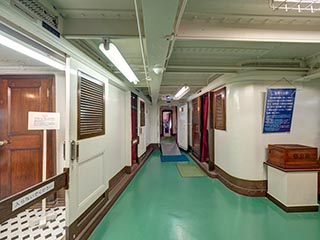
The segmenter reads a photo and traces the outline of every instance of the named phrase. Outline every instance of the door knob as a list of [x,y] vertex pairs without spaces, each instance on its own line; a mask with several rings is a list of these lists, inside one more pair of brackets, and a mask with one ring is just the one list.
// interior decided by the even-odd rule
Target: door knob
[[0,146],[4,146],[4,145],[8,144],[8,141],[6,140],[2,140],[4,141],[0,141]]

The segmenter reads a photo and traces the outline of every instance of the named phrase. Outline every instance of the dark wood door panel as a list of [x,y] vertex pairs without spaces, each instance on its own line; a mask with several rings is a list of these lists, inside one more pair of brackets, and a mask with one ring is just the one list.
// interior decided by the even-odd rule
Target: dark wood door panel
[[[19,75],[17,76],[0,76],[0,140],[8,139],[8,144],[4,146],[0,147],[0,199],[7,197],[33,185],[41,181],[42,171],[42,131],[28,131],[28,111],[37,111],[48,112],[54,110],[53,85],[53,76],[43,75]],[[55,147],[54,134],[48,132],[47,172],[48,178],[54,174],[54,157]]]
[[18,149],[32,149],[37,148],[35,149],[41,148],[42,144],[42,133],[39,132],[40,131],[36,131],[40,133],[36,134],[38,135],[29,135],[13,136],[9,136],[8,138],[9,144],[3,147],[9,150]]
[[9,123],[10,121],[8,132],[9,135],[15,135],[28,134],[28,111],[41,111],[41,104],[39,100],[41,96],[41,91],[40,93],[41,88],[10,88],[9,86],[8,92],[9,90],[8,97],[8,108],[9,106],[8,114],[9,112],[8,119]]
[[11,161],[10,166],[11,164],[11,194],[14,194],[29,187],[38,183],[41,179],[42,173],[41,168],[42,170],[42,151],[39,147],[38,149],[24,150],[17,149],[10,152],[11,158],[10,156]]

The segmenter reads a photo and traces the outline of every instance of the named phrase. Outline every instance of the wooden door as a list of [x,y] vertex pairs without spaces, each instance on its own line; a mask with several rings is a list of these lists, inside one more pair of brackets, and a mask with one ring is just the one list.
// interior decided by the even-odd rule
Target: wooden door
[[[39,111],[46,112],[54,110],[53,99],[53,77],[45,75],[23,75],[18,76],[0,76],[0,142],[5,140],[9,143],[0,146],[0,200],[38,183],[42,180],[42,131],[30,131],[27,129],[28,123],[28,111]],[[47,174],[48,177],[53,176],[54,172],[54,144],[52,131],[48,131]]]
[[138,132],[138,118],[137,101],[138,96],[132,93],[131,96],[131,121],[132,139],[132,145],[131,149],[132,153],[132,165],[138,163],[138,153],[137,149],[139,141]]
[[214,143],[214,117],[213,106],[214,100],[214,96],[213,92],[210,92],[209,95],[209,126],[208,137],[209,155],[209,169],[210,171],[214,170],[214,158],[215,154]]
[[201,97],[198,97],[192,101],[192,151],[195,156],[199,159],[200,159],[201,153],[201,131],[200,133],[201,127]]

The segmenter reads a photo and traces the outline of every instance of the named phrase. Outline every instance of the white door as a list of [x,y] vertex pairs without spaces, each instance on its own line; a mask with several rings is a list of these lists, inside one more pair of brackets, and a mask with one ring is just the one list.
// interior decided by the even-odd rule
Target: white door
[[[140,98],[138,98],[138,134],[139,138],[138,151],[138,157],[141,157],[146,151],[146,103]],[[141,119],[141,116],[142,118],[144,114],[144,120]]]
[[178,108],[178,143],[179,147],[185,150],[189,149],[188,148],[188,130],[187,126],[188,116],[188,106],[189,105],[185,104],[179,107]]
[[[66,137],[66,164],[69,168],[70,172],[69,187],[66,193],[67,225],[68,226],[84,212],[89,206],[93,204],[95,200],[105,192],[108,187],[108,183],[106,173],[105,164],[107,156],[106,151],[107,140],[106,133],[99,136],[90,137],[83,139],[79,139],[78,128],[78,91],[79,71],[87,75],[82,75],[85,79],[90,80],[85,84],[90,84],[96,80],[100,81],[104,83],[104,89],[105,99],[107,98],[108,90],[108,79],[102,75],[94,71],[89,67],[75,60],[69,58],[66,65],[71,67],[66,69],[66,91],[67,101],[66,112],[71,114],[67,115]],[[78,145],[79,152],[73,156],[70,146],[73,141]],[[105,115],[103,120],[106,120]]]

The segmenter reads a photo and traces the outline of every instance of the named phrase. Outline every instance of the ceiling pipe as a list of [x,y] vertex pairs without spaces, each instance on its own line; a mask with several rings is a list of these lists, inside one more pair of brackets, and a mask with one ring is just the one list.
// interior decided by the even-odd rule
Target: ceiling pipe
[[139,13],[138,11],[137,2],[138,1],[134,0],[135,11],[136,15],[137,24],[139,36],[139,39],[141,54],[143,62],[144,71],[146,79],[147,79],[148,75],[147,73],[145,57],[144,48],[142,37],[140,23]]
[[144,73],[145,75],[145,79],[147,83],[149,95],[150,95],[150,87],[148,81],[150,81],[151,80],[148,74],[146,64],[145,54],[144,49],[144,45],[143,43],[141,30],[140,23],[139,13],[137,5],[137,1],[135,0],[134,0],[134,4],[136,16],[138,31],[139,35],[139,39],[141,54],[143,63]]
[[315,79],[320,78],[320,73],[319,71],[314,73],[313,73],[302,77],[297,79],[293,80],[293,82],[306,81],[314,80]]
[[171,40],[170,45],[167,56],[166,55],[166,60],[164,68],[166,69],[168,65],[169,60],[172,54],[173,49],[176,38],[177,33],[179,29],[180,24],[187,4],[187,0],[183,0],[182,4],[181,5],[180,9],[176,22],[174,29],[174,32],[171,34],[170,39]]
[[191,71],[191,72],[195,72],[196,69],[197,71],[198,69],[199,73],[203,73],[200,71],[206,71],[225,70],[239,71],[244,70],[267,70],[295,71],[308,71],[309,69],[310,68],[302,67],[246,67],[222,66],[183,66],[171,65],[167,67],[167,70],[186,70],[186,72]]

